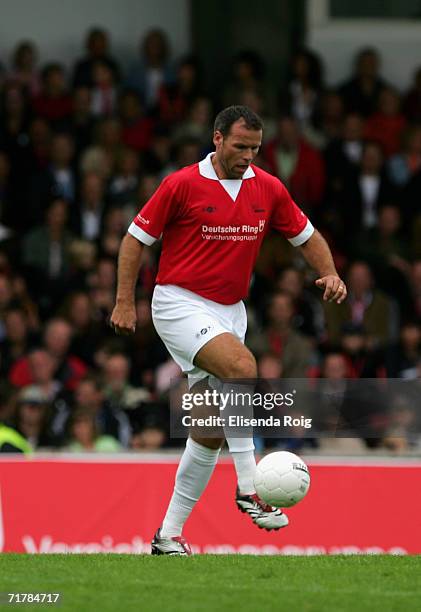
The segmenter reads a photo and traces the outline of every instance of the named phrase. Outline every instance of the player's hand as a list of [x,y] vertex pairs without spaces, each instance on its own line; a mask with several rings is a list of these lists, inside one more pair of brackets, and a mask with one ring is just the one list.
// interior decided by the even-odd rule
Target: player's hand
[[116,304],[113,310],[110,320],[110,325],[118,335],[129,335],[134,333],[136,328],[136,310],[134,304]]
[[323,290],[324,290],[323,299],[325,301],[335,301],[339,304],[345,300],[347,296],[347,289],[345,283],[338,276],[334,275],[327,275],[316,280],[315,282],[316,286]]

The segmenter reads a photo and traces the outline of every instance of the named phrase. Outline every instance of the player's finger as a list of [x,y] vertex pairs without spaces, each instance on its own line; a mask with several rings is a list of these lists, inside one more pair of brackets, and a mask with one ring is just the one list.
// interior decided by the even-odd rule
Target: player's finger
[[135,331],[136,326],[135,324],[127,323],[119,323],[111,321],[110,322],[110,327],[112,327],[117,335],[130,335],[134,333]]
[[347,289],[344,283],[341,282],[340,287],[339,285],[337,293],[335,297],[335,298],[338,304],[342,303],[346,298],[347,296]]
[[344,283],[338,278],[339,279],[334,279],[334,282],[331,291],[330,301],[334,301],[338,299],[342,294],[344,290]]
[[335,283],[334,279],[330,278],[328,278],[325,283],[325,289],[323,297],[324,301],[331,300],[331,299],[334,294],[334,291],[333,291]]

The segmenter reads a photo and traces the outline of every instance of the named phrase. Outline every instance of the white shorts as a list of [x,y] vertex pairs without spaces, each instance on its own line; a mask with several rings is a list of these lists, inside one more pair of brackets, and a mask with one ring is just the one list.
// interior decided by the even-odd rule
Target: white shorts
[[217,336],[227,332],[232,334],[244,343],[247,327],[247,316],[245,307],[242,301],[232,305],[223,305],[207,299],[190,291],[174,285],[156,285],[152,300],[152,314],[153,322],[158,333],[175,362],[179,365],[183,372],[188,373],[189,379],[195,379],[199,380],[209,376],[208,372],[196,367],[193,362],[195,355],[208,341]]

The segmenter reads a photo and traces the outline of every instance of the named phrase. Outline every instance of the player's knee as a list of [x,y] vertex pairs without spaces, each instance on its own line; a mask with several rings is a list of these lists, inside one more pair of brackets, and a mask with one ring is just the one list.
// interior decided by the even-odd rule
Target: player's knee
[[215,450],[221,448],[224,442],[224,438],[203,438],[196,436],[192,435],[191,437],[196,443],[201,445],[207,448]]
[[253,355],[251,353],[245,355],[234,361],[230,364],[228,369],[227,378],[253,379],[257,377],[257,368],[256,361]]

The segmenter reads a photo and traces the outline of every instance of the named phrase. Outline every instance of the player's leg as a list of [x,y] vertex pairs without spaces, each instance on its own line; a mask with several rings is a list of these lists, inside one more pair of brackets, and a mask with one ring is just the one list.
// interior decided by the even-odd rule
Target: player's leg
[[[280,509],[274,508],[264,503],[256,494],[254,486],[254,476],[256,465],[254,454],[254,446],[252,434],[247,437],[236,437],[228,430],[226,434],[227,443],[235,466],[238,482],[236,501],[238,508],[243,512],[248,514],[256,525],[267,530],[278,529],[288,525],[288,518]],[[193,360],[195,365],[220,379],[244,379],[237,385],[229,384],[227,390],[245,394],[251,390],[250,384],[246,385],[245,381],[257,378],[257,371],[255,359],[251,353],[238,338],[231,334],[225,333],[215,337],[202,347]],[[193,439],[200,444],[206,444],[207,440],[194,437]]]
[[[255,379],[257,375],[257,369],[255,359],[249,349],[244,346],[240,340],[230,333],[224,333],[213,338],[199,350],[194,360],[194,365],[220,379]],[[254,454],[254,445],[252,436],[242,438],[238,437],[230,437],[227,431],[227,443],[235,466],[240,494],[255,494],[253,480],[256,464]],[[193,439],[200,444],[207,444],[205,440],[196,438],[193,433]],[[238,392],[247,392],[251,387],[237,388]]]
[[[200,439],[191,432],[177,470],[174,489],[159,535],[161,539],[170,540],[169,545],[171,549],[173,539],[181,536],[184,525],[191,513],[194,506],[207,486],[217,462],[221,446],[224,440],[222,431],[220,438],[212,438]],[[207,378],[192,387],[191,393],[203,393],[207,388]],[[197,410],[192,416],[197,417],[206,415],[197,414]]]

